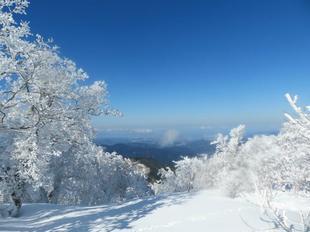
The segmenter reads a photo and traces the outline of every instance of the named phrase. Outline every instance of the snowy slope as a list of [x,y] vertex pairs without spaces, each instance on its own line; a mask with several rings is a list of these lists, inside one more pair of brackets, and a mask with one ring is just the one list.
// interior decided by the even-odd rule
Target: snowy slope
[[87,207],[72,207],[47,204],[29,204],[24,206],[22,210],[22,215],[18,218],[0,219],[0,231],[97,231],[161,231],[178,232],[187,231],[196,232],[203,231],[222,232],[227,231],[232,232],[253,231],[249,225],[257,229],[265,229],[270,227],[259,220],[260,213],[260,209],[242,199],[232,199],[221,196],[216,191],[202,191],[197,193],[191,193],[175,194],[164,196],[159,196],[146,199],[133,201],[118,205]]

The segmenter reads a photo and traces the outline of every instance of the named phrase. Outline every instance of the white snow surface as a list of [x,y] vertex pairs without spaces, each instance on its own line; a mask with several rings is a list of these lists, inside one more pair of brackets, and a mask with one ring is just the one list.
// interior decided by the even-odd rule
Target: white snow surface
[[[238,232],[268,229],[271,226],[260,220],[261,210],[253,204],[243,199],[233,199],[223,196],[217,191],[212,191],[208,190],[195,193],[180,193],[156,196],[148,198],[132,201],[117,205],[113,205],[93,206],[89,207],[83,206],[64,206],[49,204],[25,204],[22,209],[20,217],[0,219],[0,231],[35,231],[39,232],[64,231],[94,231],[98,232],[111,231],[142,231],[197,232],[201,231],[206,232]],[[309,209],[310,207],[309,201],[306,203],[301,201],[300,205]],[[292,211],[297,204],[292,204]]]

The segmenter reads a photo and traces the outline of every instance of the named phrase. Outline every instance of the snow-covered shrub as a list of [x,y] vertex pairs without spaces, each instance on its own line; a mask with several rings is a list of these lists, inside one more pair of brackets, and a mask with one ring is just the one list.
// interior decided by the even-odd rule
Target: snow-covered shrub
[[247,188],[244,184],[246,180],[245,178],[250,178],[246,174],[247,166],[248,166],[244,157],[240,155],[242,147],[243,137],[245,129],[245,125],[241,125],[230,131],[229,136],[223,136],[221,133],[217,138],[212,144],[216,144],[216,151],[214,155],[211,159],[217,159],[217,162],[210,162],[209,167],[214,165],[213,169],[217,170],[217,173],[215,173],[215,186],[218,188],[224,188],[228,195],[232,197],[235,197],[237,193]]
[[205,180],[206,167],[205,163],[208,158],[206,154],[205,156],[191,158],[185,157],[182,160],[175,162],[175,167],[176,169],[174,173],[169,167],[164,169],[160,169],[159,174],[161,177],[162,181],[158,183],[154,183],[153,188],[156,193],[169,192],[173,192],[192,191],[200,189],[204,185],[209,183]]
[[[276,190],[271,187],[266,187],[261,189],[256,189],[255,194],[244,194],[243,197],[248,201],[255,205],[259,206],[261,209],[261,213],[260,220],[264,222],[269,224],[269,228],[256,228],[248,222],[244,221],[253,231],[275,231],[298,232],[296,231],[305,232],[310,232],[310,212],[309,207],[304,206],[304,201],[307,201],[307,196],[306,198],[293,194],[288,194],[285,192],[281,192]],[[290,206],[286,201],[291,201],[294,203]]]
[[216,152],[210,157],[207,155],[203,155],[199,157],[190,158],[186,157],[182,160],[175,162],[175,171],[168,169],[164,169],[160,170],[161,182],[154,184],[155,193],[167,192],[194,191],[205,188],[218,188],[224,183],[232,179],[237,175],[238,167],[242,165],[237,162],[236,156],[237,156],[239,152],[244,130],[244,126],[240,126],[232,130],[228,136],[219,135],[213,144],[216,144]]
[[146,179],[146,174],[141,168],[139,164],[114,153],[109,153],[105,152],[99,147],[93,145],[92,149],[88,151],[92,154],[93,159],[81,159],[73,153],[61,159],[55,160],[56,167],[53,189],[48,193],[49,201],[54,203],[70,205],[75,204],[92,205],[101,204],[109,202],[116,202],[144,196],[151,194],[151,190]]
[[[19,191],[23,202],[48,202],[60,204],[71,205],[81,204],[84,205],[93,205],[111,202],[118,202],[134,198],[146,196],[153,193],[147,181],[146,175],[147,169],[141,164],[132,161],[114,153],[108,153],[103,151],[101,147],[100,148],[91,143],[89,148],[84,151],[90,154],[84,156],[71,152],[64,156],[55,157],[50,162],[48,166],[49,174],[49,183],[41,186],[38,188],[36,184],[32,185],[21,181],[22,185],[17,185],[14,181],[0,182],[1,183],[6,183],[6,186],[0,189],[10,191],[3,191],[5,202],[10,202],[10,195],[13,188],[19,187]],[[7,189],[8,185],[12,187]],[[7,175],[12,177],[13,175]]]

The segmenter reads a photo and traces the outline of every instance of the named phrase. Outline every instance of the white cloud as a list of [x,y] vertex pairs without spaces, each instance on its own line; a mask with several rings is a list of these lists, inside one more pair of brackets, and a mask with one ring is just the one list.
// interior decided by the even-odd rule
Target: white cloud
[[210,129],[210,126],[203,125],[198,128],[202,130],[206,130]]
[[163,147],[170,146],[174,144],[176,142],[179,137],[179,132],[173,129],[170,129],[166,131],[165,132],[163,136],[160,141],[160,145]]
[[144,128],[138,128],[131,130],[136,133],[141,133],[146,134],[151,133],[154,131],[152,129]]
[[124,133],[133,133],[144,134],[148,134],[153,132],[153,130],[148,128],[136,128],[132,129],[126,128],[108,128],[101,130],[104,132],[111,133],[115,132]]

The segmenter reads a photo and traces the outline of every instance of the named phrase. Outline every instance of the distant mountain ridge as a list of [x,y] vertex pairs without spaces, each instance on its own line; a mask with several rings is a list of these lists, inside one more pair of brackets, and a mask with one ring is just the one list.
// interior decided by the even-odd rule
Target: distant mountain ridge
[[116,152],[127,158],[146,158],[155,160],[163,165],[172,165],[173,161],[180,160],[181,157],[188,156],[192,157],[201,154],[212,154],[215,150],[215,145],[210,145],[210,141],[204,140],[197,140],[195,141],[175,144],[175,145],[163,147],[157,144],[151,143],[138,142],[118,143],[112,145],[102,144],[97,144],[105,148],[106,152]]

